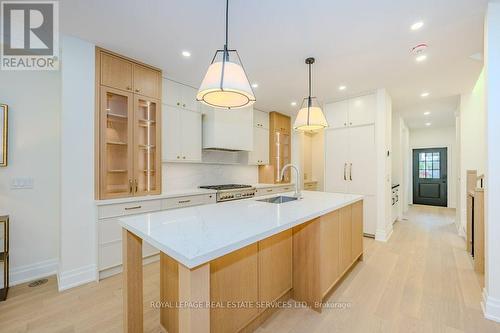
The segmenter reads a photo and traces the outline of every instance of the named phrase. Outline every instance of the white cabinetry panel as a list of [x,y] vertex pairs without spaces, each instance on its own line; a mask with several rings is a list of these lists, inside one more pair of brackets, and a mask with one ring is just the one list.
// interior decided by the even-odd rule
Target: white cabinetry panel
[[375,128],[374,125],[365,126],[353,127],[349,129],[349,138],[348,143],[349,149],[348,164],[348,179],[349,193],[368,195],[376,195],[376,162]]
[[254,127],[269,129],[269,114],[266,112],[261,111],[257,110],[254,110]]
[[375,123],[376,105],[376,96],[372,94],[355,98],[349,100],[349,126],[357,126]]
[[253,137],[254,142],[253,146],[253,150],[249,152],[248,159],[248,164],[255,165],[264,165],[269,164],[269,130],[264,128],[254,127],[253,132],[254,132]]
[[202,152],[202,125],[201,114],[197,112],[170,106],[165,106],[164,110],[162,130],[163,134],[162,139],[162,155],[164,161],[173,161],[177,162],[184,161],[201,161]]
[[329,128],[342,128],[347,126],[348,118],[349,105],[349,101],[345,100],[347,101],[342,101],[333,103],[325,104],[325,116],[328,122]]
[[348,185],[349,149],[349,128],[337,129],[325,130],[324,134],[325,136],[325,191],[330,192],[348,193]]

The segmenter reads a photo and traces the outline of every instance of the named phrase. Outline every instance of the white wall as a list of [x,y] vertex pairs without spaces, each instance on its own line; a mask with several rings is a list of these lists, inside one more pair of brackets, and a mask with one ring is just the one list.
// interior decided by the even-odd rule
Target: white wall
[[[58,144],[60,135],[59,126],[60,101],[59,97],[60,77],[59,72],[45,71],[2,71],[0,75],[0,103],[9,104],[8,166],[0,168],[0,212],[10,214],[10,281],[13,285],[55,273],[57,268],[59,229],[59,160],[60,148]],[[33,189],[10,189],[10,182],[17,177],[33,178]]]
[[[486,167],[486,120],[485,97],[485,74],[483,69],[471,93],[461,95],[459,119],[460,119],[460,187],[460,198],[464,203],[467,197],[466,190],[466,174],[467,170],[477,170],[479,175],[484,174]],[[466,223],[466,204],[460,206],[461,213],[459,230],[465,235]]]
[[97,256],[96,251],[96,208],[94,202],[94,126],[95,98],[95,45],[76,38],[63,36],[61,43],[62,47],[61,86],[61,161],[61,217],[60,258],[58,277],[59,290],[70,288],[96,279]]
[[498,146],[500,142],[500,28],[500,0],[489,2],[486,22],[485,37],[485,66],[486,88],[487,128],[487,154],[485,196],[485,213],[486,217],[485,230],[485,269],[485,282],[483,308],[486,318],[500,322],[500,222],[500,151]]
[[[456,145],[456,140],[455,127],[434,128],[419,129],[410,129],[410,149],[429,148],[448,148],[448,157],[447,161],[448,165],[448,186],[447,190],[448,194],[448,207],[455,208],[456,206],[456,189],[458,177],[458,148]],[[413,165],[413,161],[411,161],[410,165]]]

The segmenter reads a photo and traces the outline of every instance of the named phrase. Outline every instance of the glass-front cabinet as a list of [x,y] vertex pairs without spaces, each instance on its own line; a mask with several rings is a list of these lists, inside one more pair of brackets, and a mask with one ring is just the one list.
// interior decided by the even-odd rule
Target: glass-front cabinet
[[101,163],[100,187],[101,199],[115,198],[139,195],[160,194],[160,178],[157,173],[161,170],[158,152],[161,135],[158,126],[160,114],[160,104],[158,100],[123,92],[112,88],[102,87],[100,95],[101,99],[100,159]]
[[161,70],[152,67],[101,49],[97,47],[96,58],[96,66],[98,113],[98,150],[96,151],[97,167],[96,195],[97,199],[108,199],[161,193]]

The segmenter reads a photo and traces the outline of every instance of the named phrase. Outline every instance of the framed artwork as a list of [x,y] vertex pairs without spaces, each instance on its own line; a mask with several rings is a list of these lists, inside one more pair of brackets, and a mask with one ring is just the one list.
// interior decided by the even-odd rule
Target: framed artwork
[[4,167],[7,166],[7,152],[8,146],[7,142],[8,136],[8,106],[5,104],[0,104],[0,167]]

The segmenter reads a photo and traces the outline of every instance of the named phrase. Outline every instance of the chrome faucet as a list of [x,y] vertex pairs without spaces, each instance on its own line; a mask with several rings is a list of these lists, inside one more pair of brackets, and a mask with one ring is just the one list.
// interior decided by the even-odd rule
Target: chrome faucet
[[295,170],[296,171],[296,175],[295,190],[294,197],[298,198],[298,199],[302,198],[301,192],[299,187],[300,177],[300,173],[298,169],[295,165],[291,164],[287,164],[283,166],[283,167],[280,174],[280,179],[283,181],[285,177],[285,171],[287,168],[291,168]]

